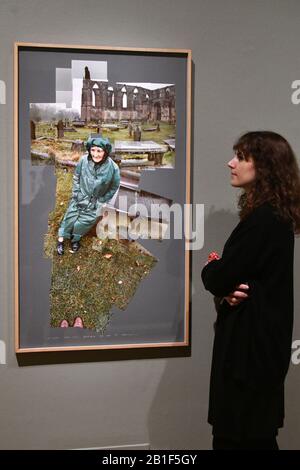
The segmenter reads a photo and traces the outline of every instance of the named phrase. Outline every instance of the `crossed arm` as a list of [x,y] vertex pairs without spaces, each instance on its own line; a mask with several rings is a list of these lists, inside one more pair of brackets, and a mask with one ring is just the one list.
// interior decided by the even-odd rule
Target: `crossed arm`
[[[226,296],[224,296],[220,298],[218,298],[219,302],[218,303],[219,305],[223,303],[225,299],[230,306],[236,306],[240,304],[241,302],[247,298],[248,298],[248,294],[242,291],[246,291],[249,289],[249,285],[245,283],[242,283],[237,285],[235,289]],[[217,252],[213,252],[209,254],[207,262],[206,261],[205,266],[215,259],[220,259],[220,257]]]
[[260,269],[261,265],[266,262],[272,249],[269,243],[267,243],[270,231],[273,227],[273,218],[267,216],[263,213],[259,213],[249,220],[242,224],[231,240],[225,246],[222,257],[215,253],[211,254],[202,271],[202,280],[205,288],[211,292],[214,296],[225,299],[232,306],[238,305],[248,297],[247,292],[249,288],[247,281],[255,278]]

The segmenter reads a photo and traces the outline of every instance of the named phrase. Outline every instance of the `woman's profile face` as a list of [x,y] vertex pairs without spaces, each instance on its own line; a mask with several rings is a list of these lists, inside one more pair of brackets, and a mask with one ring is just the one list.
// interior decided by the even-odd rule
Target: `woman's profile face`
[[92,158],[95,163],[98,163],[102,161],[105,155],[105,151],[101,148],[96,146],[92,146],[90,150]]
[[228,165],[231,170],[231,185],[234,187],[238,187],[246,189],[255,180],[256,174],[254,162],[252,157],[249,157],[247,161],[242,151],[237,150],[234,155],[234,156],[228,163]]

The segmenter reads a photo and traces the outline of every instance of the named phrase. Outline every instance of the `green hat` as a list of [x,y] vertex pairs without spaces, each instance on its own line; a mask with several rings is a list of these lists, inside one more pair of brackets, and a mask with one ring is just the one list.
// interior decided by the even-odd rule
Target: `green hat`
[[110,139],[100,138],[101,137],[94,138],[90,137],[87,141],[86,143],[86,147],[89,152],[92,146],[93,147],[94,146],[102,148],[105,152],[108,156],[112,149],[112,146],[109,140]]

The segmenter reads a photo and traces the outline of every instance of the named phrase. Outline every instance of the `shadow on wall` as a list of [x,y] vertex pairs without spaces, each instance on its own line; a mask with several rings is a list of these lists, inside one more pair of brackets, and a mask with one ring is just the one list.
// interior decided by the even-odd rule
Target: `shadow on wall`
[[222,253],[224,243],[238,222],[238,216],[229,210],[215,210],[212,205],[205,221],[205,239],[204,248],[197,252],[192,252],[191,287],[191,340],[192,344],[190,357],[170,358],[167,362],[149,410],[148,423],[149,441],[152,449],[176,449],[180,450],[191,449],[211,449],[211,428],[207,420],[210,368],[213,339],[213,325],[216,315],[212,294],[205,291],[201,280],[201,271],[210,251],[214,250]]
[[203,266],[207,259],[208,255],[211,251],[217,251],[221,257],[223,249],[225,243],[231,233],[240,220],[236,211],[232,212],[232,211],[223,209],[215,211],[215,207],[214,205],[210,208],[205,220],[205,229],[204,248],[200,251],[201,257],[201,266]]
[[[193,324],[192,333],[192,345],[190,357],[169,359],[160,381],[149,412],[148,424],[151,449],[211,449],[211,427],[207,422],[210,370],[213,340],[213,326],[216,316],[215,308],[212,295],[204,289],[201,279],[201,271],[210,251],[216,251],[221,255],[225,242],[239,221],[237,211],[221,210],[215,211],[212,205],[205,221],[205,239],[204,248],[198,252],[193,252],[192,303]],[[284,428],[280,431],[278,441],[281,449],[299,449],[299,437],[300,413],[297,397],[299,386],[299,375],[296,367],[291,365],[286,382],[286,416]],[[298,337],[299,323],[295,314],[294,337]],[[297,284],[297,248],[295,254],[295,287]],[[298,292],[295,288],[295,305],[297,305]]]

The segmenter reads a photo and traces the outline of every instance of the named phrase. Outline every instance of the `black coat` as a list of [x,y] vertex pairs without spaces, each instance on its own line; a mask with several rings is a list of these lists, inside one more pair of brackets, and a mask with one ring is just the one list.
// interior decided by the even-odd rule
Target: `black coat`
[[284,411],[284,381],[290,362],[293,320],[293,272],[294,238],[292,224],[282,220],[269,203],[264,203],[238,224],[225,244],[221,259],[212,261],[202,269],[202,278],[205,288],[219,298],[226,296],[233,291],[238,284],[249,282],[249,297],[236,306],[230,306],[225,299],[219,306],[216,324],[211,374],[209,410],[208,422],[213,425],[213,434],[234,439],[251,438],[267,438],[277,434],[277,429],[283,425]]

